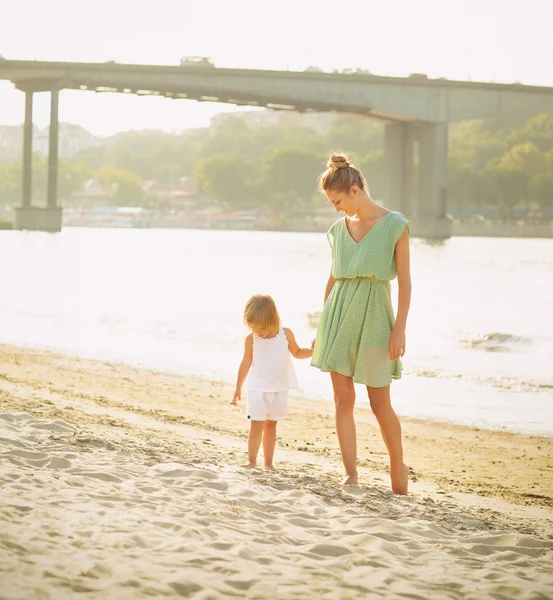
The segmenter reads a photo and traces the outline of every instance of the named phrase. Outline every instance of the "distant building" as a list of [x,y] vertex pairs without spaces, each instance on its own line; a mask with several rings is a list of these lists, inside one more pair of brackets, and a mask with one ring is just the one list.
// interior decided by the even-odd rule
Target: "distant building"
[[162,184],[154,180],[143,180],[140,185],[144,191],[146,199],[156,202],[162,201],[164,204],[172,206],[174,208],[185,208],[195,204],[198,192],[191,180],[187,177],[183,177],[178,180],[177,186],[173,186],[166,184]]
[[[67,159],[71,159],[80,152],[89,148],[98,146],[102,144],[102,140],[98,138],[83,128],[77,125],[66,123],[60,123],[58,143],[58,154],[60,158]],[[35,131],[33,141],[33,151],[40,155],[48,155],[49,149],[49,128]]]
[[325,135],[331,127],[336,117],[335,113],[323,112],[301,113],[296,111],[278,110],[262,109],[264,110],[241,111],[218,114],[211,119],[210,131],[215,133],[220,124],[231,119],[239,119],[245,121],[251,128],[258,128],[275,126],[296,127],[308,127],[314,129],[317,133]]
[[[10,162],[16,159],[21,159],[23,134],[23,127],[19,125],[6,126],[0,126],[0,162]],[[33,135],[36,135],[38,129],[33,126]]]
[[89,179],[83,183],[80,190],[72,194],[70,204],[85,207],[101,205],[109,205],[112,201],[112,197],[104,187],[94,179]]
[[327,112],[322,113],[316,112],[300,113],[300,122],[301,126],[313,128],[318,134],[325,135],[331,128],[333,123],[336,118],[336,114]]
[[[145,196],[140,201],[152,206],[158,205],[166,209],[170,208],[179,210],[188,208],[197,202],[198,193],[192,181],[186,177],[181,177],[175,185],[164,184],[153,180],[142,180],[140,184]],[[110,206],[116,201],[115,188],[103,185],[93,178],[83,182],[80,189],[72,194],[67,205],[85,208],[100,206]]]

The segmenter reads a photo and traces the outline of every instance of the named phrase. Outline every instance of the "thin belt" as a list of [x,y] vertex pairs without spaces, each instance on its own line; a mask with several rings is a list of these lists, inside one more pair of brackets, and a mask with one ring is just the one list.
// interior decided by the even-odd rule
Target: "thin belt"
[[336,278],[338,282],[339,281],[347,281],[362,280],[370,282],[378,283],[386,285],[390,283],[388,280],[381,280],[373,277],[363,276],[357,276],[355,277],[340,277]]

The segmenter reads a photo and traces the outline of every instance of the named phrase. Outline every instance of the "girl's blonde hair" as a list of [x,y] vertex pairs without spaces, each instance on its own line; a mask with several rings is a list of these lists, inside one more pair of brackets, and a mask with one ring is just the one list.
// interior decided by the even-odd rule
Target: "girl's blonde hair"
[[348,193],[353,185],[368,192],[368,188],[366,180],[359,169],[350,162],[346,154],[342,153],[333,153],[330,158],[327,164],[327,169],[319,176],[319,187],[320,191],[332,190],[339,192]]
[[271,296],[258,294],[251,297],[246,304],[244,311],[244,321],[247,326],[254,325],[270,329],[280,327],[281,321],[274,301]]

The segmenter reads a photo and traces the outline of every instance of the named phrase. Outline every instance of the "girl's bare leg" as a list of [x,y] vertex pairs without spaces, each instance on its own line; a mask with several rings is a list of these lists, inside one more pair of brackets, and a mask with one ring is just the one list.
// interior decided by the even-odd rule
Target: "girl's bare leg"
[[353,379],[335,372],[330,372],[334,393],[336,416],[336,429],[346,476],[342,482],[342,485],[358,485],[357,460],[356,427],[354,417],[355,393]]
[[250,429],[248,441],[248,465],[245,466],[252,468],[256,466],[257,457],[261,443],[264,429],[265,421],[252,421],[250,423]]
[[408,494],[408,476],[409,472],[408,467],[404,464],[403,459],[402,434],[400,421],[391,405],[390,394],[390,386],[375,388],[366,386],[372,410],[378,421],[383,439],[388,451],[390,462],[391,485],[393,493],[404,495]]
[[277,421],[270,420],[266,420],[264,424],[263,439],[264,467],[267,470],[275,470],[273,466],[273,460],[276,444],[276,439]]

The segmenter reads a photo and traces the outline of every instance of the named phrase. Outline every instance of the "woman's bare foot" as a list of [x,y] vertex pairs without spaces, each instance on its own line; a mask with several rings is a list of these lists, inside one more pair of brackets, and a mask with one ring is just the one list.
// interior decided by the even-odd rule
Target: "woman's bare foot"
[[391,470],[391,484],[392,490],[395,494],[402,495],[408,495],[408,487],[409,469],[404,463],[402,465],[397,473]]
[[352,485],[357,486],[358,484],[358,473],[354,473],[356,474],[348,475],[341,481],[340,485],[344,486],[348,485]]
[[265,465],[263,470],[270,471],[276,472],[278,470],[272,465]]
[[243,466],[242,464],[243,468],[247,468],[252,469],[257,468],[257,465],[258,464],[250,462],[244,465]]

